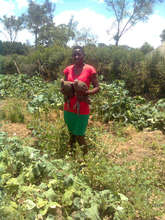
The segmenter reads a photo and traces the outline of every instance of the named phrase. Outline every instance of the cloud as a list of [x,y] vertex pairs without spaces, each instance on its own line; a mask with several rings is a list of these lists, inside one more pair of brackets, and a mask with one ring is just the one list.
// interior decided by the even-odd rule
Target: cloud
[[150,18],[147,23],[139,23],[125,34],[121,39],[121,44],[125,44],[129,45],[133,47],[140,47],[146,42],[148,43],[155,48],[159,46],[160,46],[161,42],[160,35],[165,28],[165,18],[162,17],[156,14],[153,14]]
[[28,7],[28,1],[26,0],[16,0],[17,6],[19,9],[20,9]]
[[[112,28],[113,20],[112,18],[108,18],[103,14],[97,13],[90,9],[86,8],[78,11],[70,10],[64,11],[54,17],[54,21],[56,25],[63,24],[68,24],[69,20],[70,20],[71,16],[74,16],[74,20],[78,22],[78,28],[79,30],[83,28],[89,29],[91,33],[97,36],[97,43],[104,43],[108,45],[110,44],[114,44],[113,38],[114,32],[114,28]],[[155,48],[160,46],[161,42],[160,35],[165,28],[165,19],[158,14],[153,14],[150,18],[147,23],[139,23],[125,34],[122,37],[119,42],[120,45],[127,45],[131,47],[138,48],[142,46],[146,41]],[[0,14],[2,15],[6,14],[9,15],[13,14],[14,8],[13,1],[8,1],[0,0],[1,7],[0,10]],[[21,31],[19,34],[17,40],[18,41],[26,42],[28,39],[30,42],[34,42],[33,35],[26,30]],[[0,40],[7,40],[4,34],[0,33]],[[21,7],[26,4],[27,0],[16,0],[17,2],[22,1],[24,2]],[[0,30],[3,30],[1,24]],[[106,33],[108,29],[110,34]],[[56,1],[58,0],[53,0]]]
[[0,40],[4,41],[8,41],[9,40],[9,36],[8,35],[6,32],[5,30],[4,32],[3,26],[4,25],[0,24]]
[[30,44],[34,44],[34,35],[30,32],[27,30],[25,29],[23,30],[18,33],[17,40],[19,42],[25,43],[29,42]]
[[91,0],[91,1],[99,3],[104,3],[104,0]]
[[[28,43],[33,44],[34,42],[34,35],[27,30],[25,29],[19,32],[18,33],[16,41],[24,43],[30,42]],[[0,30],[2,30],[4,31],[0,31],[0,40],[5,41],[10,41],[10,38],[7,32],[3,30],[3,28],[1,24],[0,26]]]
[[99,3],[104,3],[104,0],[98,0]]
[[62,0],[52,0],[53,3],[64,3],[64,1]]
[[99,14],[92,10],[86,8],[79,11],[65,11],[54,17],[54,21],[56,25],[62,24],[67,24],[72,15],[73,17],[74,15],[74,20],[77,21],[78,21],[78,29],[80,29],[84,28],[88,29],[94,34],[97,36],[98,36],[98,40],[101,42],[105,42],[108,43],[109,39],[109,38],[106,32],[107,32],[107,29],[111,26],[112,22],[112,19],[108,19],[103,15]]
[[[93,33],[98,36],[98,43],[114,44],[113,36],[114,34],[113,19],[108,18],[101,14],[97,13],[94,11],[86,8],[79,11],[65,11],[54,17],[54,20],[56,24],[57,25],[62,23],[67,24],[72,15],[74,16],[75,21],[78,21],[78,28],[80,29],[84,27],[90,29],[92,33]],[[120,45],[127,45],[131,47],[137,48],[142,46],[145,42],[147,42],[152,46],[155,48],[161,45],[160,35],[163,29],[165,29],[165,18],[162,17],[157,14],[153,14],[150,18],[147,23],[139,23],[125,34],[122,37],[119,42]],[[110,34],[106,33],[108,29]]]
[[10,16],[15,14],[14,13],[15,6],[12,0],[7,1],[1,0],[0,1],[0,6],[1,4],[0,11],[0,17],[2,17],[4,15]]

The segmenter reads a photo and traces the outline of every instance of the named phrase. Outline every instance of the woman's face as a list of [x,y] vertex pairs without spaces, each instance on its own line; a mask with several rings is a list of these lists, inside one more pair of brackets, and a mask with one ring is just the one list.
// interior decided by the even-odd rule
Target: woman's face
[[73,55],[72,53],[73,60],[75,64],[79,64],[83,63],[84,59],[84,55],[82,51],[80,49],[76,49],[73,51]]

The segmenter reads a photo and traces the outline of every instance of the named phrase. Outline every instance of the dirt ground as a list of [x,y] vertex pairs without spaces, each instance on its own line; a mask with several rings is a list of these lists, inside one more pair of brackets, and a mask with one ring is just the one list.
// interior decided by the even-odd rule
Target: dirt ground
[[150,157],[154,155],[156,149],[156,154],[158,154],[158,151],[165,147],[165,135],[162,134],[162,132],[157,130],[153,131],[143,130],[145,131],[129,133],[129,140],[119,144],[118,148],[116,149],[116,153],[118,154],[122,152],[128,152],[128,154],[126,160],[128,161],[133,160],[140,161],[146,157]]
[[[127,127],[122,130],[122,134],[117,134],[117,129],[115,132],[111,123],[104,125],[98,121],[93,121],[90,116],[89,123],[89,127],[96,127],[103,128],[103,132],[101,132],[98,136],[95,141],[96,145],[98,142],[102,149],[100,150],[105,150],[108,154],[110,158],[116,161],[121,159],[118,158],[122,158],[122,162],[135,160],[140,162],[142,160],[146,157],[150,157],[155,154],[159,155],[159,150],[165,149],[165,136],[160,130],[150,131],[149,129],[145,129],[139,132],[132,126]],[[31,134],[31,130],[27,129],[26,123],[12,123],[9,121],[3,121],[3,119],[0,123],[0,131],[4,131],[8,133],[9,136],[17,136],[23,139],[27,138],[34,139]],[[49,113],[49,118],[50,122],[56,123],[55,122],[57,118],[63,119],[63,111],[55,112],[57,111],[53,111]],[[0,103],[0,107],[1,109],[8,104],[10,100],[6,100]],[[29,117],[27,113],[26,117]],[[161,159],[165,159],[162,156]],[[122,156],[124,154],[127,156]]]
[[[109,157],[117,162],[119,160],[122,162],[131,161],[135,160],[141,162],[144,158],[154,156],[154,154],[159,155],[159,151],[160,153],[164,148],[165,150],[165,136],[162,132],[158,130],[152,131],[148,129],[144,129],[143,131],[137,131],[134,127],[130,126],[129,126],[123,130],[123,135],[119,136],[115,134],[110,130],[110,131],[98,136],[96,142],[99,142],[103,147],[103,148],[109,156]],[[165,157],[161,157],[162,160]],[[126,155],[127,156],[122,156],[122,155]],[[107,129],[107,127],[104,128]]]
[[[124,162],[130,161],[134,161],[141,162],[145,157],[149,158],[155,155],[161,160],[165,160],[164,156],[160,156],[163,148],[165,151],[165,135],[163,135],[161,131],[157,130],[153,131],[146,129],[139,132],[134,128],[132,126],[128,127],[123,130],[123,136],[118,136],[112,132],[112,130],[106,127],[107,131],[103,134],[98,135],[95,141],[99,143],[100,146],[107,152],[110,159],[116,163],[122,164]],[[29,138],[30,140],[28,144],[32,143],[36,138],[31,135],[31,130],[27,129],[26,124],[20,123],[12,123],[8,121],[0,121],[0,131],[6,131],[10,137],[17,136],[23,139]],[[53,121],[57,118],[57,114],[53,113],[50,116],[50,120]],[[91,124],[88,126],[102,126],[99,122],[95,122],[99,124]],[[165,215],[160,218],[157,218],[157,220],[165,220]],[[61,112],[58,117],[62,118]]]
[[25,138],[31,135],[31,131],[26,128],[26,124],[18,123],[14,123],[6,122],[8,123],[2,122],[1,125],[0,131],[2,131],[7,132],[10,137],[15,136],[17,136],[21,138]]
[[[123,140],[119,138],[115,135],[111,133],[111,131],[106,134],[103,135],[98,138],[100,142],[104,145],[110,157],[114,157],[112,159],[119,158],[119,155],[126,154],[127,156],[122,158],[122,161],[126,160],[128,161],[135,160],[140,162],[140,161],[146,157],[150,157],[154,155],[156,151],[157,155],[159,150],[165,149],[165,135],[163,135],[161,131],[157,130],[153,131],[150,131],[146,129],[142,131],[138,132],[135,128],[131,127],[127,127],[124,131],[125,136],[124,140]],[[1,122],[1,124],[0,131],[4,131],[7,132],[10,137],[15,136],[17,136],[23,139],[26,138],[31,137],[32,139],[31,132],[28,128],[27,130],[26,124],[18,123],[5,122]],[[53,119],[56,115],[50,115]]]

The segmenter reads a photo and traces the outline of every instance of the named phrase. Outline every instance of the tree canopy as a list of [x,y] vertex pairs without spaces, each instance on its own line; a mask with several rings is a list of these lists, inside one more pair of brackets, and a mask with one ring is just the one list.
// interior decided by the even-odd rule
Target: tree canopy
[[160,37],[162,42],[165,41],[165,29],[164,29],[161,34]]
[[141,46],[140,50],[144,53],[142,54],[146,54],[150,52],[154,49],[151,45],[146,42]]
[[38,39],[40,32],[47,28],[48,29],[53,26],[53,16],[55,9],[55,4],[49,1],[50,0],[44,0],[46,1],[42,4],[38,4],[34,2],[36,1],[30,0],[29,3],[27,17],[26,15],[27,21],[27,27],[35,36],[35,46],[39,45],[38,44]]
[[[63,24],[57,25],[54,20],[54,14],[56,6],[51,0],[46,0],[40,1],[43,3],[38,3],[34,0],[28,0],[29,4],[28,3],[27,13],[20,16],[21,17],[12,16],[8,17],[4,15],[0,20],[7,32],[0,31],[2,34],[10,36],[5,38],[12,42],[16,41],[17,35],[18,37],[18,32],[25,28],[29,30],[33,34],[35,47],[41,45],[46,47],[50,47],[54,44],[63,45],[69,45],[68,42],[73,39],[74,44],[86,45],[91,44],[97,44],[97,36],[88,28],[77,29],[78,22],[74,20],[74,17],[72,16],[67,24]],[[108,9],[113,15],[114,21],[115,33],[113,33],[113,30],[109,30],[110,35],[112,33],[115,44],[117,47],[119,44],[119,42],[123,35],[139,22],[145,22],[149,17],[152,14],[154,5],[159,2],[163,2],[165,0],[105,0],[104,2]],[[160,36],[163,42],[165,39],[165,29]]]
[[0,20],[2,24],[3,24],[4,28],[9,36],[10,41],[13,42],[16,40],[19,30],[20,31],[25,28],[25,16],[24,14],[19,17],[13,16],[7,17],[5,14]]

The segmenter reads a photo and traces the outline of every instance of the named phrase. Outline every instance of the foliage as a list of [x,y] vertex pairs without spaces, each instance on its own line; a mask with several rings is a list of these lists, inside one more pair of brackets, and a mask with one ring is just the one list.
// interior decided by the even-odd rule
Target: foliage
[[52,26],[53,22],[53,15],[55,8],[55,4],[49,1],[50,0],[46,0],[42,3],[44,4],[39,4],[35,2],[32,0],[29,1],[28,9],[28,13],[26,16],[27,22],[27,26],[30,31],[34,34],[35,38],[35,45],[37,48],[38,44],[38,38],[40,33],[44,27],[47,27]]
[[[41,126],[33,127],[34,130],[39,131],[36,137],[42,136],[43,147],[39,149],[36,144],[32,147],[24,145],[22,141],[15,137],[10,138],[3,132],[0,133],[0,188],[1,194],[0,203],[1,219],[34,219],[40,216],[40,218],[47,219],[51,216],[58,219],[62,218],[67,219],[105,219],[109,218],[114,220],[139,219],[150,220],[163,213],[164,183],[164,178],[163,174],[164,168],[163,163],[159,164],[155,158],[148,160],[144,160],[140,165],[135,161],[121,164],[122,166],[111,161],[102,153],[92,152],[87,155],[85,167],[74,158],[69,156],[66,150],[66,131],[62,130],[62,125],[58,119],[59,126],[53,128],[55,136],[43,136],[44,132],[49,132],[49,127]],[[52,148],[45,148],[46,141],[50,142],[57,138],[62,142],[55,142]],[[99,128],[95,128],[95,132],[91,132],[91,139],[95,140],[94,136],[99,132]],[[62,138],[62,132],[64,139]]]
[[0,74],[11,74],[16,73],[16,68],[14,64],[14,59],[15,55],[11,56],[0,56]]
[[124,208],[129,202],[127,197],[120,193],[115,193],[110,190],[95,190],[91,188],[83,174],[79,170],[79,169],[71,159],[70,161],[59,159],[49,160],[49,156],[45,153],[41,155],[40,151],[34,148],[26,146],[23,147],[21,142],[16,138],[7,138],[5,133],[0,133],[0,156],[1,160],[0,165],[0,175],[1,173],[0,185],[2,193],[0,210],[2,219],[23,219],[33,219],[39,215],[47,218],[51,215],[58,218],[60,209],[60,214],[68,219],[76,218],[81,219],[101,219],[106,215],[115,217],[112,219],[120,219],[119,217],[124,214]]
[[[165,124],[164,103],[164,99],[161,99],[154,104],[151,102],[149,102],[140,96],[133,97],[129,96],[129,91],[125,89],[125,85],[124,81],[114,81],[113,83],[107,84],[100,82],[100,88],[101,90],[96,96],[92,97],[92,104],[91,109],[94,113],[96,118],[103,121],[103,122],[116,121],[120,122],[124,124],[133,124],[136,128],[141,129],[148,127],[152,129],[159,129],[165,132]],[[27,75],[13,75],[11,76],[1,76],[0,82],[0,86],[1,90],[0,93],[1,97],[20,97],[26,99],[28,102],[27,107],[30,112],[39,114],[43,112],[49,113],[49,109],[62,109],[63,103],[63,97],[60,91],[60,80],[57,80],[51,83],[47,83],[43,81],[40,77],[36,76],[31,77]]]
[[14,75],[9,76],[7,75],[1,75],[0,80],[0,89],[1,87],[0,94],[1,98],[6,97],[16,97],[25,98],[23,99],[31,98],[36,94],[37,94],[42,91],[46,88],[46,84],[44,82],[40,77],[36,76],[31,77],[27,75],[16,74]]
[[44,109],[44,111],[47,111],[51,108],[49,107],[57,109],[62,109],[63,103],[63,97],[61,96],[60,87],[60,81],[55,81],[54,83],[47,85],[46,92],[45,90],[39,91],[41,92],[33,96],[31,101],[29,101],[27,107],[30,113],[38,112],[42,112],[42,109]]
[[21,43],[22,42],[14,42],[4,41],[2,42],[1,40],[0,45],[0,54],[4,56],[12,54],[24,55],[27,54],[28,50],[27,46],[26,45]]
[[22,31],[20,30],[24,29],[25,21],[25,16],[24,14],[18,17],[11,15],[13,16],[7,17],[5,14],[0,20],[1,24],[2,23],[8,34],[10,39],[10,42],[15,42],[16,39],[19,31]]
[[[46,83],[39,76],[15,75],[6,76],[0,75],[1,98],[12,97],[27,99],[27,107],[31,112],[32,116],[30,121],[27,125],[31,131],[36,140],[31,146],[24,141],[22,141],[16,137],[8,137],[6,133],[0,132],[0,211],[2,220],[15,219],[69,219],[89,219],[93,220],[97,219],[130,220],[138,219],[149,220],[153,219],[163,213],[164,193],[164,162],[157,159],[157,155],[143,161],[140,164],[135,161],[126,162],[121,164],[110,160],[104,151],[102,142],[98,143],[96,138],[104,131],[105,136],[106,132],[102,126],[90,127],[87,132],[87,136],[90,135],[89,142],[89,146],[92,150],[87,154],[82,163],[82,151],[77,145],[75,158],[69,154],[67,143],[68,139],[68,133],[63,121],[60,117],[60,109],[63,103],[63,95],[59,92],[60,84],[59,80],[52,83]],[[126,124],[131,123],[141,129],[145,127],[164,129],[165,121],[164,115],[165,105],[165,99],[160,100],[154,104],[146,102],[145,98],[139,97],[131,98],[122,81],[116,81],[110,84],[100,83],[101,90],[99,94],[92,97],[92,104],[93,118],[109,122],[109,120]],[[56,116],[51,120],[51,108],[56,109]],[[122,157],[126,154],[122,154],[117,156],[120,162]],[[17,100],[17,105],[21,106]]]
[[0,115],[0,119],[3,120],[11,121],[13,123],[23,123],[25,122],[25,118],[24,114],[23,109],[24,105],[26,104],[21,101],[23,100],[15,99],[11,99],[13,100],[8,100],[8,103],[6,104],[2,107],[1,108]]
[[140,50],[145,54],[143,55],[145,55],[150,52],[153,51],[154,48],[149,44],[146,42],[141,46]]
[[[142,50],[146,48],[135,49],[124,46],[111,46],[99,45],[89,44],[84,47],[86,56],[85,57],[85,62],[89,63],[95,67],[99,75],[102,75],[105,82],[111,83],[117,79],[126,81],[126,87],[129,91],[131,95],[140,95],[151,99],[164,98],[165,68],[165,64],[163,56],[155,51],[151,51],[148,55],[148,52],[145,56],[146,51]],[[54,45],[51,47],[46,47],[41,46],[37,49],[30,49],[28,54],[25,56],[21,56],[15,55],[4,57],[0,57],[1,60],[0,65],[0,71],[4,74],[20,72],[26,74],[31,75],[40,74],[44,79],[51,80],[57,79],[58,77],[62,77],[62,72],[66,66],[72,64],[71,48],[65,46],[59,43]],[[19,72],[15,65],[15,61],[19,69]]]
[[93,98],[93,112],[97,113],[97,117],[105,122],[114,120],[125,124],[129,123],[134,125],[136,128],[141,129],[148,127],[155,129],[159,129],[165,132],[165,115],[163,111],[161,113],[159,110],[159,102],[164,104],[164,99],[160,100],[154,105],[150,102],[146,102],[146,100],[139,96],[132,97],[128,95],[129,91],[124,88],[125,84],[121,81],[116,81],[111,84],[105,84],[101,83],[100,86],[102,91],[98,95]]
[[41,28],[41,30],[39,34],[38,41],[40,45],[44,46],[49,47],[55,44],[56,45],[66,46],[69,40],[73,38],[74,37],[74,33],[70,28],[69,24],[65,25],[66,24],[61,24],[57,26],[56,27],[53,23],[52,25],[48,25]]
[[165,41],[165,30],[163,30],[160,36],[162,42]]
[[150,94],[151,99],[160,98],[164,98],[164,87],[163,85],[165,81],[165,73],[164,68],[165,64],[164,60],[165,61],[164,57],[157,51],[156,51],[150,56],[152,57],[147,57],[146,62],[146,89],[148,89],[148,93]]
[[29,100],[27,107],[30,113],[38,112],[42,111],[43,108],[45,112],[47,108],[61,108],[63,103],[63,97],[61,96],[60,89],[60,82],[59,80],[48,84],[48,83],[44,82],[39,76],[35,76],[31,77],[27,75],[20,75],[16,74],[11,76],[1,75],[0,80],[0,87],[1,89],[0,94],[1,98],[10,97],[16,98],[19,97],[24,99]]
[[[43,76],[45,79],[52,80],[56,79],[60,75],[62,78],[62,72],[65,67],[71,62],[71,51],[70,49],[60,45],[54,45],[54,46],[47,48],[40,47],[38,50],[33,51],[28,55],[30,56],[23,57],[21,56],[17,58],[17,61],[20,67],[22,73],[33,74],[36,72]],[[31,68],[28,67],[30,66]]]
[[79,30],[76,30],[75,32],[75,36],[74,41],[75,39],[75,44],[79,45],[83,45],[85,46],[89,44],[90,46],[90,44],[94,44],[95,45],[97,41],[97,35],[94,34],[94,32],[93,34],[89,28],[83,28]]

